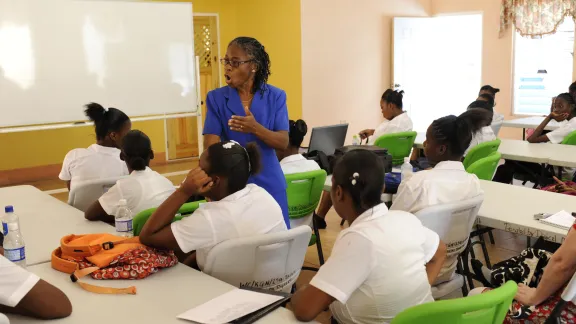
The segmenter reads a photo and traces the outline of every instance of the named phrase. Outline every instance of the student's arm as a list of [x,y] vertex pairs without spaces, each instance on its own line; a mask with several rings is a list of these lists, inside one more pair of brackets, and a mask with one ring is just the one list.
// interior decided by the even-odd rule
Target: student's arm
[[47,320],[52,319],[57,319],[67,317],[72,313],[72,306],[69,299],[62,291],[45,281],[40,279],[34,286],[22,299],[15,307],[0,305],[0,312],[5,313],[13,313]]
[[565,240],[560,247],[552,256],[547,266],[545,267],[543,276],[536,289],[520,284],[515,299],[521,303],[527,305],[537,305],[543,302],[569,281],[576,271],[576,231],[572,230],[568,232]]
[[549,142],[550,140],[548,136],[546,135],[542,135],[543,132],[545,128],[554,117],[560,117],[560,115],[553,112],[551,113],[550,113],[534,131],[528,138],[527,141],[531,143],[538,143]]
[[85,212],[85,219],[92,221],[102,221],[111,224],[115,223],[115,217],[120,199],[128,199],[125,192],[121,188],[121,181],[119,181],[113,186],[96,201],[92,204],[89,207]]
[[438,247],[435,254],[432,258],[426,265],[426,269],[428,280],[431,285],[435,282],[441,270],[443,265],[446,258],[447,250],[445,243],[441,241],[439,241]]
[[363,140],[373,135],[375,131],[375,129],[364,129],[366,130],[362,130],[359,134],[361,139]]
[[178,249],[179,246],[170,225],[175,215],[181,206],[187,201],[189,197],[198,194],[202,195],[208,191],[212,185],[212,179],[199,167],[190,171],[190,172],[179,188],[158,207],[145,224],[140,234],[140,241],[145,245],[160,248]]
[[220,136],[209,134],[205,134],[203,140],[203,149],[206,150],[212,145],[221,141]]
[[307,322],[314,320],[317,316],[329,307],[329,306],[335,299],[323,291],[311,285],[305,285],[296,292],[291,299],[292,309],[296,318],[300,321]]
[[85,212],[85,217],[87,220],[94,221],[102,221],[108,223],[114,223],[115,221],[115,217],[108,214],[106,212],[103,208],[100,202],[101,201],[95,201]]

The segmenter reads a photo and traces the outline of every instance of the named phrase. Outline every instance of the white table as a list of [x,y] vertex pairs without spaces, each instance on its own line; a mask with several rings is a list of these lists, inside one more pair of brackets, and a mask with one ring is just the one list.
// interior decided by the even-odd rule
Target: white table
[[31,186],[0,187],[0,202],[1,214],[5,205],[13,205],[16,213],[20,218],[20,226],[26,245],[27,266],[50,261],[52,251],[60,246],[60,239],[64,236],[71,234],[104,233],[104,232],[115,233],[114,227],[101,222],[91,222],[86,220],[82,212]]
[[[174,324],[192,323],[175,318],[180,314],[233,289],[234,287],[219,280],[180,264],[172,268],[162,270],[145,279],[132,281],[116,280],[101,280],[83,279],[97,285],[115,287],[126,287],[132,285],[137,287],[137,295],[104,295],[87,292],[71,282],[67,274],[53,270],[48,263],[37,265],[27,269],[59,288],[68,296],[72,303],[73,309],[72,315],[67,318],[49,322],[57,324],[99,324],[103,323]],[[292,312],[284,308],[279,308],[255,323],[267,324],[286,323],[299,323],[295,318]],[[44,321],[13,315],[8,315],[12,324],[46,323]]]
[[[545,117],[534,116],[530,117],[521,118],[510,120],[505,120],[502,125],[504,127],[518,128],[527,129],[534,129],[541,124]],[[559,128],[561,126],[553,119],[545,128],[545,130],[554,130]]]

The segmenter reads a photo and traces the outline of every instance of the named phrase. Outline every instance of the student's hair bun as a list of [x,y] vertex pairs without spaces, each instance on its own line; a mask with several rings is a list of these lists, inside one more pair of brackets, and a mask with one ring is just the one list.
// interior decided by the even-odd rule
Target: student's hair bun
[[404,108],[403,107],[403,98],[404,92],[403,90],[399,91],[395,90],[389,92],[384,99],[387,103],[390,103],[395,105],[400,109]]
[[124,137],[122,141],[122,149],[126,162],[130,167],[131,169],[140,171],[145,170],[148,165],[150,160],[153,156],[151,142],[147,135],[139,130],[130,130]]
[[289,141],[291,146],[296,147],[300,147],[303,141],[304,137],[307,133],[308,128],[306,122],[300,119],[295,121],[290,119],[289,124]]
[[495,95],[499,92],[500,92],[500,90],[499,88],[495,88],[490,85],[485,85],[481,87],[480,91],[487,91]]
[[85,107],[85,114],[89,119],[90,120],[96,123],[97,123],[105,119],[106,111],[104,107],[97,103],[92,102],[92,103],[87,104]]
[[259,173],[261,169],[261,161],[260,152],[258,146],[255,142],[251,142],[247,144],[245,148],[248,155],[249,160],[250,164],[250,173],[251,175],[255,175]]

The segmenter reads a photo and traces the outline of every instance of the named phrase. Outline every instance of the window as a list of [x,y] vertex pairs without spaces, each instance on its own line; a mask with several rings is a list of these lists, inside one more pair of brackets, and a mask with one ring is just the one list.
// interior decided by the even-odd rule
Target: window
[[555,34],[538,39],[534,39],[522,37],[518,34],[515,35],[514,90],[514,113],[525,115],[542,115],[550,112],[552,98],[561,93],[568,91],[568,87],[572,83],[574,44],[574,32],[575,28],[574,21],[567,16],[559,26]]

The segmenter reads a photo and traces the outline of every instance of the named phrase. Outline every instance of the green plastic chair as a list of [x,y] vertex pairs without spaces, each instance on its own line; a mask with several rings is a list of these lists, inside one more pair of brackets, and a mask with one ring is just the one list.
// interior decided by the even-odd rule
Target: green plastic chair
[[501,158],[501,153],[495,152],[489,156],[481,159],[475,162],[465,170],[469,173],[475,174],[479,179],[484,180],[491,181]]
[[398,165],[404,163],[404,158],[409,157],[415,140],[418,132],[412,131],[404,132],[383,135],[377,138],[373,145],[387,149],[389,154],[392,155],[392,161],[393,165]]
[[454,324],[499,324],[503,323],[507,312],[517,291],[517,285],[514,281],[509,281],[500,287],[489,292],[473,296],[449,300],[444,300],[427,303],[415,306],[407,309],[398,314],[391,322],[391,324],[426,324],[431,323]]
[[[287,187],[287,194],[289,217],[291,219],[298,219],[306,217],[314,213],[319,203],[323,190],[327,175],[323,169],[314,171],[299,173],[285,175]],[[316,244],[317,248],[320,265],[324,264],[324,260],[318,228],[314,220],[313,222],[313,229],[314,233],[311,238],[309,246]],[[304,268],[310,270],[318,270],[312,269]]]
[[[151,208],[138,213],[133,219],[133,226],[134,236],[138,236],[145,224],[149,218],[157,208]],[[201,203],[207,202],[203,200],[202,201],[198,201],[187,203],[181,206],[177,214],[172,221],[173,222],[181,220],[184,217],[186,217],[193,213],[197,209],[198,209]]]
[[570,145],[576,145],[576,130],[565,137],[561,144]]
[[475,162],[481,159],[489,156],[493,153],[498,151],[501,141],[500,139],[496,139],[488,142],[481,143],[471,149],[470,150],[464,159],[463,163],[465,168],[466,169]]

